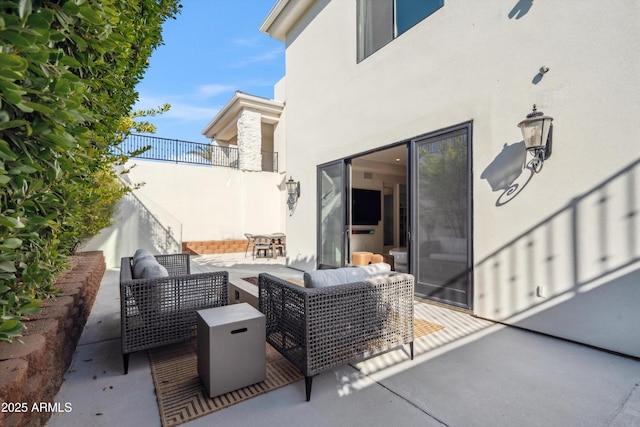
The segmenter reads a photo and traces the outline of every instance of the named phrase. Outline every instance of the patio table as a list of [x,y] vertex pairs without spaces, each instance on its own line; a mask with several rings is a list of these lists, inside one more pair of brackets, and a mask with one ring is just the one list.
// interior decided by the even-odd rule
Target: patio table
[[254,251],[253,249],[254,259],[256,254],[263,250],[265,251],[265,258],[267,255],[267,250],[270,250],[273,258],[277,258],[279,251],[283,256],[286,252],[286,235],[283,233],[273,233],[271,234],[266,234],[250,235],[253,241]]

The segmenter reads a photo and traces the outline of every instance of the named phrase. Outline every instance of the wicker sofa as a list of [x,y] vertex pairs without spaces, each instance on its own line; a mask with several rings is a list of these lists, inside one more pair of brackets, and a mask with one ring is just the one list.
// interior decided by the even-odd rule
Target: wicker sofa
[[120,279],[121,324],[121,340],[124,369],[124,374],[128,372],[129,355],[134,352],[183,341],[196,336],[196,310],[228,305],[228,273],[223,271],[195,274],[190,274],[190,258],[188,254],[152,255],[158,265],[154,272],[161,271],[160,277],[151,277],[159,274],[146,274],[135,266],[134,257],[125,257],[121,259]]
[[363,360],[390,349],[406,344],[410,345],[410,355],[413,360],[413,313],[414,277],[409,274],[391,273],[387,278],[374,278],[356,282],[316,288],[301,287],[263,272],[259,277],[259,306],[266,318],[266,341],[302,372],[305,377],[306,401],[310,400],[312,381],[313,376],[333,367]]

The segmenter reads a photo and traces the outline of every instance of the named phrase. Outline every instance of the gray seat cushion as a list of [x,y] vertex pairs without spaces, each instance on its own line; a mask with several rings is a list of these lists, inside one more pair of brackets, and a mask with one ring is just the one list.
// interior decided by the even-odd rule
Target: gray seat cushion
[[342,284],[358,282],[374,278],[384,278],[388,276],[391,270],[390,265],[385,263],[377,263],[362,267],[348,267],[335,269],[321,270],[317,270],[309,272],[305,272],[303,276],[305,288],[320,288]]

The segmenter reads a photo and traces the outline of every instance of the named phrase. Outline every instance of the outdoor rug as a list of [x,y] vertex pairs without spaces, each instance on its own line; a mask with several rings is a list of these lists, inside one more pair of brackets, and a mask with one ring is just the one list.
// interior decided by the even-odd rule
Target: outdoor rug
[[414,339],[416,339],[429,334],[435,332],[444,328],[443,326],[436,324],[414,317]]
[[304,377],[301,373],[268,344],[266,350],[266,380],[250,386],[212,398],[208,397],[206,390],[198,375],[197,366],[196,340],[191,340],[187,342],[150,350],[148,352],[158,402],[161,421],[164,427],[175,426],[209,414],[294,382]]
[[[163,427],[169,427],[178,425],[212,413],[259,395],[292,383],[303,378],[302,374],[274,349],[266,343],[266,365],[267,377],[265,381],[231,392],[210,399],[198,375],[197,366],[196,339],[185,342],[148,350],[148,354],[159,407],[160,416]],[[414,318],[414,335],[416,339],[439,330],[444,327],[418,318]]]

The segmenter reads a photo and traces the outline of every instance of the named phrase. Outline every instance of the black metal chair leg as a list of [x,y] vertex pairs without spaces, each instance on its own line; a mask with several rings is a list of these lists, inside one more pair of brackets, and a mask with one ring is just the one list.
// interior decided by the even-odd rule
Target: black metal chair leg
[[309,376],[305,376],[305,381],[306,397],[306,401],[309,401],[311,392],[312,382],[313,377]]
[[125,376],[128,372],[129,358],[129,354],[127,353],[128,354],[123,354],[123,358],[124,372]]
[[412,361],[414,358],[414,343],[412,342],[410,342],[410,357]]

